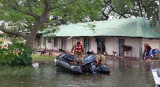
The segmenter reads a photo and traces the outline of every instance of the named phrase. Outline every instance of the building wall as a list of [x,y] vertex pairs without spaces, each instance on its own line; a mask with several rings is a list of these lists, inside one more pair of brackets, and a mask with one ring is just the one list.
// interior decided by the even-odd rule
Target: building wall
[[73,43],[73,39],[67,39],[67,44],[66,51],[70,52],[74,42]]
[[106,51],[108,54],[109,55],[113,55],[113,51],[118,53],[116,55],[120,54],[119,53],[119,51],[118,47],[119,49],[118,43],[118,39],[115,37],[108,37],[106,38],[105,39],[105,43]]
[[[57,51],[63,47],[61,45],[62,41],[61,43],[62,38],[60,37],[59,36],[57,45],[58,46],[54,47],[54,37],[51,41],[51,43],[48,43],[48,38],[46,39],[46,48],[50,50],[50,49],[53,50],[57,50]],[[67,39],[66,46],[67,44],[66,48],[65,52],[66,51],[70,52],[72,48],[72,47],[75,43],[75,41],[79,40],[76,38],[70,38],[72,39]],[[83,39],[85,38],[79,38],[80,41],[85,41]],[[43,44],[42,46],[43,42],[42,42],[41,45],[44,49],[45,46]],[[44,37],[43,40],[44,42]]]
[[[128,56],[130,56],[138,58],[140,58],[141,42],[141,39],[135,38],[126,38],[125,41],[125,45],[132,46],[132,49],[131,54],[133,54]],[[127,55],[125,52],[125,57]]]
[[92,49],[94,53],[97,53],[97,47],[96,38],[92,38],[94,37],[90,38],[91,44],[91,51]]
[[[125,41],[124,42],[125,45],[132,46],[132,49],[131,54],[133,55],[127,55],[130,56],[138,58],[140,57],[141,45],[141,39],[131,38],[124,38]],[[106,51],[108,54],[109,55],[113,55],[113,51],[117,52],[116,56],[120,55],[119,54],[119,45],[118,38],[116,37],[108,37],[105,39]],[[126,56],[127,56],[126,52],[125,55]]]
[[[125,41],[124,42],[125,45],[132,46],[132,52],[131,50],[132,56],[132,57],[141,58],[142,56],[142,54],[144,50],[144,43],[148,43],[154,50],[154,48],[158,48],[160,47],[159,40],[142,39],[134,38],[124,38]],[[106,51],[109,55],[113,55],[113,51],[117,52],[117,55],[116,56],[120,55],[119,54],[119,45],[118,38],[116,37],[106,37],[105,39],[105,43]],[[59,50],[61,47],[61,38],[58,38],[58,42],[57,47],[54,47],[54,40],[52,39],[51,43],[48,43],[48,40],[46,40],[46,48],[48,49],[55,50]],[[70,38],[72,39],[67,39],[67,43],[66,41],[67,44],[66,51],[70,52],[72,48],[72,47],[78,39],[76,38]],[[91,45],[91,51],[92,49],[94,53],[97,53],[97,46],[96,39],[95,37],[91,37],[90,39],[91,43],[90,41]],[[45,49],[45,45],[43,45],[44,38],[42,38],[41,44],[41,48],[44,49]],[[80,38],[79,39],[79,40],[84,42],[84,38],[82,37]],[[131,56],[130,54],[129,56]],[[126,54],[125,55],[126,57]]]
[[41,37],[41,42],[40,47],[37,48],[39,49],[45,49],[44,38],[45,37]]

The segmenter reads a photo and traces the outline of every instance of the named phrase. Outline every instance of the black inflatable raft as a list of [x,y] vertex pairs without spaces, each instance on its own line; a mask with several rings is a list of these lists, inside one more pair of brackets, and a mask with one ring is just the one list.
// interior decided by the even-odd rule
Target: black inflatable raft
[[81,66],[75,65],[73,64],[74,58],[72,55],[64,53],[62,53],[62,54],[56,57],[55,62],[57,66],[61,66],[60,67],[70,71],[74,73],[81,74],[82,73]]
[[110,72],[109,68],[105,65],[103,64],[101,64],[97,65],[97,61],[95,55],[91,54],[92,55],[87,55],[84,59],[83,57],[83,61],[85,68],[84,70],[86,70],[92,73],[104,73],[109,74]]
[[88,55],[84,58],[83,59],[83,64],[82,66],[78,65],[74,65],[73,60],[74,62],[74,56],[66,53],[64,53],[60,54],[60,55],[56,57],[55,62],[56,65],[67,70],[72,71],[70,72],[81,74],[83,72],[99,73],[104,73],[109,74],[110,72],[109,68],[105,65],[97,65],[96,57],[93,55]]

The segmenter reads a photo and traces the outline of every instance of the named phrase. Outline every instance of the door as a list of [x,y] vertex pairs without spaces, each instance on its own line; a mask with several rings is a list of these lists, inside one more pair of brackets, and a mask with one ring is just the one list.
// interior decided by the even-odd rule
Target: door
[[122,45],[124,45],[124,39],[119,39],[119,56],[123,56],[124,55],[124,51],[123,50]]
[[105,50],[105,39],[103,38],[98,38],[96,39],[97,45],[97,54],[104,54]]
[[67,39],[65,38],[61,38],[61,49],[65,51],[66,51],[67,41]]
[[86,54],[87,52],[87,51],[91,50],[90,39],[91,38],[84,38],[84,49]]

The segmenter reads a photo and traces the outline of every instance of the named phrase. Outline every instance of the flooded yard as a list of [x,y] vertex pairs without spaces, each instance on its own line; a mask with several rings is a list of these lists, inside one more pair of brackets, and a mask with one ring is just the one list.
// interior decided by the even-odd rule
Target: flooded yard
[[[120,60],[121,59],[113,60],[109,60],[108,58],[107,62],[107,66],[110,68],[111,72],[109,75],[105,74],[98,74],[96,75],[88,73],[84,73],[80,75],[73,74],[62,69],[61,68],[57,68],[54,64],[52,65],[47,65],[38,67],[40,68],[27,67],[27,69],[23,69],[25,68],[23,67],[17,69],[21,72],[15,71],[13,70],[15,70],[14,67],[9,67],[10,71],[6,72],[6,74],[1,72],[3,72],[2,70],[0,73],[0,87],[153,87],[155,86],[154,81],[152,74],[150,70],[153,68],[160,68],[160,63],[156,61],[140,61]],[[8,73],[8,72],[12,72],[13,73]]]

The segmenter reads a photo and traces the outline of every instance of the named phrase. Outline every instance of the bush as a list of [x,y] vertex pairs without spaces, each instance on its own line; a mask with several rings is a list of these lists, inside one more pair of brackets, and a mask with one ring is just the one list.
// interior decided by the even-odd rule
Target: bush
[[7,65],[12,66],[21,65],[26,66],[31,65],[32,61],[31,52],[32,54],[33,49],[29,47],[25,47],[25,45],[20,43],[14,42],[11,44],[9,44],[7,49],[5,48],[0,48],[0,65]]

